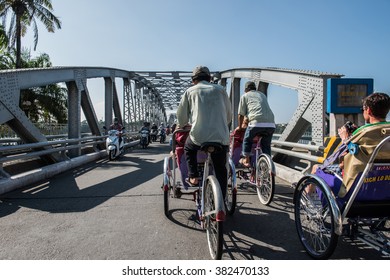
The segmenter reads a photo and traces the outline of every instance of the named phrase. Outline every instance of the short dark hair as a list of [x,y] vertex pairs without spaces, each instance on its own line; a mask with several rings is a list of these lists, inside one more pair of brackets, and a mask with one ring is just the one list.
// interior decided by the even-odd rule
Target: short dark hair
[[208,81],[208,83],[211,79],[211,76],[210,75],[206,75],[200,74],[202,75],[197,75],[192,77],[192,81]]
[[256,90],[256,84],[252,81],[247,81],[245,84],[245,90],[247,91]]
[[363,107],[367,107],[371,109],[372,113],[375,117],[386,119],[388,112],[389,114],[390,106],[390,97],[386,93],[376,92],[375,92],[370,95],[364,98],[362,103]]

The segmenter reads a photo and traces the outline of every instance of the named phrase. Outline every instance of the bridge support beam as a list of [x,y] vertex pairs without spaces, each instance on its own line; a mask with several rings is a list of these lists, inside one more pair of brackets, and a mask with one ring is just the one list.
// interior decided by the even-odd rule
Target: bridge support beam
[[111,78],[109,76],[108,78],[104,78],[105,86],[105,120],[104,120],[106,128],[107,127],[109,127],[112,121],[113,111],[113,83]]
[[117,91],[115,82],[113,82],[113,106],[114,116],[117,117],[120,123],[123,124],[123,118],[121,113],[119,99]]
[[[81,134],[81,130],[80,126],[81,120],[81,92],[75,81],[65,83],[68,89],[68,139],[76,139],[80,138]],[[69,157],[73,158],[81,155],[81,148],[77,148],[69,151]]]
[[231,99],[233,117],[232,124],[232,129],[235,129],[238,125],[238,109],[240,98],[240,88],[241,78],[232,78],[231,84],[230,101]]
[[[81,107],[84,113],[86,120],[91,131],[92,135],[101,136],[102,134],[99,125],[97,117],[94,109],[93,106],[88,89],[86,85],[84,85],[84,90],[81,91]],[[105,145],[101,144],[100,143],[99,148],[100,149],[105,149]]]

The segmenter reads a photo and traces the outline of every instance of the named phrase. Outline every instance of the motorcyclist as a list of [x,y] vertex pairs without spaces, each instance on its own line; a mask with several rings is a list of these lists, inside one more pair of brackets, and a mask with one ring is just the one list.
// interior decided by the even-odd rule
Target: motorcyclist
[[166,129],[163,123],[159,126],[159,130],[160,142],[162,141],[161,139],[163,138],[165,142],[166,133]]
[[[119,122],[118,118],[116,117],[114,117],[113,122],[110,126],[109,129],[112,130],[118,130],[116,131],[122,132],[123,128],[122,124],[120,123]],[[119,143],[121,143],[122,139],[121,133],[119,133]]]
[[156,141],[157,137],[158,129],[158,125],[157,127],[156,123],[153,123],[151,127],[151,136],[153,139],[151,140]]
[[170,126],[168,123],[166,126],[166,135],[169,135],[170,133]]
[[166,134],[166,130],[164,124],[162,124],[164,123],[160,124],[159,129],[159,134],[163,133]]
[[147,130],[148,132],[148,136],[149,134],[148,138],[149,142],[148,140],[149,145],[151,142],[150,127],[150,123],[148,122],[144,122],[143,126],[140,130],[139,132],[140,134],[142,130]]

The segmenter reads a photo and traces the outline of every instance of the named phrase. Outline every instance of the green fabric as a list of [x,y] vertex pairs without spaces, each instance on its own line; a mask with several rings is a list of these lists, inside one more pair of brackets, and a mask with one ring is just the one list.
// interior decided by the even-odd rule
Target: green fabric
[[238,109],[238,114],[243,116],[247,116],[250,122],[255,121],[258,123],[274,123],[274,115],[270,107],[265,94],[261,92],[252,90],[248,92],[241,96]]
[[177,110],[177,118],[179,127],[183,127],[189,123],[192,125],[189,135],[192,141],[197,145],[207,142],[217,142],[225,145],[229,145],[229,130],[228,125],[232,118],[231,105],[227,94],[225,88],[220,85],[215,84],[204,81],[201,81],[197,84],[187,89],[183,95]]
[[358,133],[359,133],[359,131],[367,127],[378,125],[386,124],[390,124],[390,122],[378,122],[376,123],[370,124],[370,123],[360,127],[353,132],[352,135],[354,135]]

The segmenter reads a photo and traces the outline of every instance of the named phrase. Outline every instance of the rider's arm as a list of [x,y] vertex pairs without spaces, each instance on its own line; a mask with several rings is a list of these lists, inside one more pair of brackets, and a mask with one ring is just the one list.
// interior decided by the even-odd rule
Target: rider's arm
[[225,90],[224,93],[224,99],[225,105],[227,116],[226,115],[227,119],[227,122],[229,126],[230,127],[232,120],[232,111],[230,101],[228,96]]
[[190,111],[188,99],[187,94],[187,90],[182,96],[182,97],[177,109],[177,116],[178,124],[180,127],[184,127],[189,121],[189,111]]
[[237,129],[239,130],[243,130],[243,124],[245,116],[238,114],[238,125]]
[[241,127],[243,126],[244,119],[247,114],[247,110],[245,98],[245,95],[244,95],[242,96],[241,96],[238,108],[238,125],[237,129],[239,130],[243,130],[245,128]]

